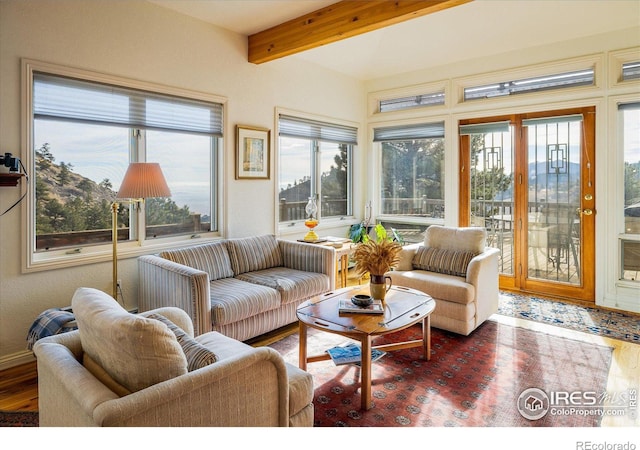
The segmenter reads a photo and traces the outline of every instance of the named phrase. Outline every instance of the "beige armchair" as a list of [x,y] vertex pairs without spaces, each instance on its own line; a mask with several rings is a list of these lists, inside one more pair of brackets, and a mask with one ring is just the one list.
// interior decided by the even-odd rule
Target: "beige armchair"
[[76,331],[40,339],[34,347],[38,368],[40,425],[48,427],[89,426],[179,427],[214,426],[228,427],[243,426],[313,426],[313,383],[311,375],[286,363],[276,351],[267,347],[255,348],[215,332],[208,332],[193,339],[193,325],[188,315],[178,308],[166,307],[138,315],[128,313],[108,295],[93,289],[81,288],[75,293],[72,304],[80,328]]
[[418,289],[432,296],[436,302],[436,308],[431,317],[431,326],[467,336],[489,317],[498,310],[499,294],[499,280],[498,267],[499,249],[486,247],[486,231],[482,228],[476,227],[458,228],[432,225],[426,230],[424,242],[403,247],[400,264],[397,269],[388,273],[394,285]]

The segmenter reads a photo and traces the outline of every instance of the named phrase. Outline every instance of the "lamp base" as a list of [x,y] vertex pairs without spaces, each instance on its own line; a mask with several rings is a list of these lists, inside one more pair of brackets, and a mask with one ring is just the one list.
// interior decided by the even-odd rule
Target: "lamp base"
[[318,241],[319,239],[319,237],[315,231],[311,230],[303,237],[304,241],[313,242]]

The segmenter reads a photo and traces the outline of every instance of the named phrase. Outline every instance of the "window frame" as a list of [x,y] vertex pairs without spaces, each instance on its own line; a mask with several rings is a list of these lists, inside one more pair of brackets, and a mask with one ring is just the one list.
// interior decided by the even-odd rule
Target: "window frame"
[[[280,167],[281,156],[280,151],[280,116],[286,116],[316,122],[321,122],[330,125],[342,126],[355,128],[357,137],[360,129],[359,124],[339,119],[280,108],[276,108],[275,121],[275,181],[274,185],[275,211],[275,228],[280,235],[296,233],[307,232],[303,219],[297,220],[280,221],[279,195]],[[348,157],[347,192],[347,215],[323,217],[321,207],[321,203],[317,197],[318,193],[321,192],[321,165],[319,148],[321,142],[333,142],[327,141],[310,139],[312,156],[311,154],[312,188],[316,194],[316,203],[318,207],[319,226],[315,230],[337,226],[342,226],[348,223],[355,222],[355,184],[353,179],[355,160],[358,144],[349,144]]]
[[417,225],[421,226],[438,225],[444,225],[447,217],[451,216],[452,212],[446,210],[441,218],[427,217],[415,217],[399,215],[385,214],[381,213],[382,203],[382,142],[374,142],[375,129],[384,128],[409,127],[423,125],[433,125],[438,123],[442,123],[444,132],[443,143],[444,149],[442,165],[444,167],[445,179],[441,180],[444,204],[446,204],[446,198],[448,194],[448,185],[451,181],[445,176],[450,173],[447,169],[448,160],[447,155],[447,135],[449,131],[447,118],[443,116],[428,116],[418,120],[383,122],[378,122],[374,124],[370,124],[370,130],[372,149],[375,160],[375,164],[377,175],[374,179],[375,205],[374,210],[375,223],[386,222],[396,224]]
[[[22,148],[23,162],[30,175],[25,200],[23,204],[22,251],[23,272],[27,273],[108,261],[112,259],[112,242],[96,245],[78,246],[81,250],[66,248],[40,252],[36,252],[35,209],[36,205],[35,174],[34,122],[33,99],[34,73],[73,78],[85,81],[112,85],[193,100],[220,104],[222,108],[222,131],[226,132],[226,109],[227,101],[226,97],[146,82],[80,69],[67,67],[30,59],[21,59],[22,95]],[[222,195],[224,183],[224,137],[211,137],[215,141],[212,146],[218,150],[212,152],[211,169],[211,221],[218,224],[218,230],[199,234],[196,239],[189,235],[163,237],[140,241],[133,240],[118,243],[118,254],[120,259],[131,258],[173,247],[200,244],[204,240],[220,238],[223,234],[223,202]],[[140,226],[134,220],[132,226]]]

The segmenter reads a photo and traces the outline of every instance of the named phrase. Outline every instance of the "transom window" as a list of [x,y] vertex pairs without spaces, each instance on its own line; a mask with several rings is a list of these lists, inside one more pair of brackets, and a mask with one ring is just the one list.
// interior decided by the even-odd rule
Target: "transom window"
[[310,197],[315,197],[318,208],[318,216],[320,220],[330,218],[340,218],[352,215],[352,159],[353,149],[357,142],[357,128],[350,126],[280,114],[279,119],[279,177],[278,181],[279,193],[279,223],[302,221],[306,218],[305,207]]
[[593,85],[595,81],[594,68],[582,70],[562,73],[522,79],[507,81],[485,85],[470,87],[464,89],[464,101],[520,94],[582,86],[586,86]]
[[159,162],[172,194],[170,198],[148,198],[142,208],[133,208],[127,203],[121,203],[118,218],[118,240],[148,240],[181,236],[188,238],[218,230],[217,196],[218,150],[222,136],[222,104],[134,88],[111,84],[33,70],[31,90],[32,138],[32,167],[34,183],[32,237],[34,255],[58,250],[70,255],[81,253],[92,246],[111,242],[111,207],[129,162]]

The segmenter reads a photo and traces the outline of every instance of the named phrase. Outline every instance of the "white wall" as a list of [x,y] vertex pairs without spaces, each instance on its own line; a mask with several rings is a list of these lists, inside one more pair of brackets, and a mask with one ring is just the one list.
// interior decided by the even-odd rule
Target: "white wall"
[[[0,4],[0,151],[23,157],[21,145],[21,117],[20,59],[25,58],[223,96],[228,99],[225,124],[224,171],[225,180],[223,229],[228,237],[275,232],[275,179],[272,172],[271,180],[234,180],[235,124],[274,128],[274,110],[279,107],[363,123],[365,96],[360,82],[303,62],[286,59],[258,66],[247,63],[247,38],[146,2],[134,1],[127,2],[4,0]],[[0,219],[0,369],[25,361],[27,330],[39,313],[46,309],[68,305],[75,289],[80,286],[93,287],[110,292],[111,264],[107,262],[35,273],[21,273],[21,229],[25,226],[19,206]],[[134,257],[120,261],[119,267],[127,308],[136,307],[137,269]],[[0,188],[0,211],[4,211],[18,198],[19,188]]]

